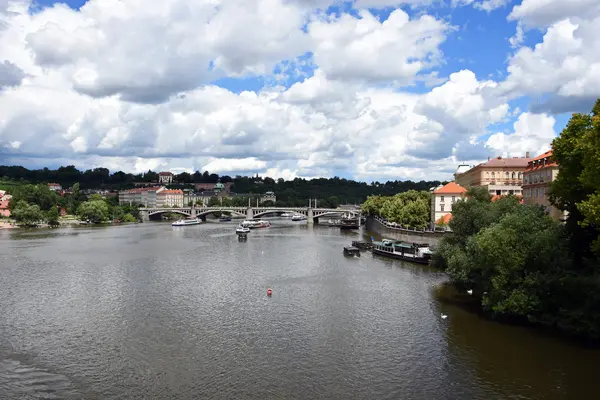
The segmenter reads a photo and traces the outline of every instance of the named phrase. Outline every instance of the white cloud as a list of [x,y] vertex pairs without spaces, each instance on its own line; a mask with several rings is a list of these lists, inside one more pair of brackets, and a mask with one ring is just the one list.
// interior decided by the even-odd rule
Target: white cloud
[[[598,64],[600,51],[592,12],[564,11],[568,19],[552,19],[541,1],[526,0],[511,12],[519,27],[512,43],[518,50],[509,60],[508,78],[503,82],[487,80],[467,69],[448,74],[435,69],[447,61],[439,48],[454,29],[445,17],[422,7],[412,16],[397,8],[384,21],[377,12],[355,10],[337,15],[323,11],[333,0],[203,0],[190,3],[182,0],[89,0],[79,13],[59,4],[31,15],[27,12],[28,2],[19,0],[6,7],[6,0],[0,0],[0,160],[35,167],[73,164],[81,168],[100,167],[135,172],[154,170],[188,171],[200,169],[223,174],[256,173],[277,178],[316,177],[344,174],[367,180],[398,179],[449,179],[458,160],[480,160],[493,153],[542,149],[554,135],[554,118],[545,114],[522,113],[510,107],[507,100],[521,96],[546,96],[558,106],[563,99],[586,100],[599,93]],[[262,75],[267,83],[260,91],[231,91],[210,83],[217,77],[244,77]],[[359,0],[354,7],[380,7],[398,4],[411,7],[434,6],[437,0]],[[519,47],[533,21],[546,31],[543,42],[531,49]],[[489,11],[501,5],[502,1],[465,1],[471,6]],[[512,134],[495,125],[512,122],[518,116]],[[299,76],[307,76],[302,81],[282,86]],[[413,86],[410,92],[400,90],[401,86]],[[276,64],[281,72],[273,77]]]
[[555,123],[554,117],[544,114],[540,114],[522,113],[514,124],[514,130],[511,134],[500,133],[496,133],[490,136],[484,145],[489,148],[496,154],[512,156],[525,156],[525,152],[530,152],[531,156],[537,155],[549,150],[552,141],[556,135],[554,127]]
[[396,8],[385,21],[381,22],[367,10],[359,11],[360,19],[345,13],[333,21],[328,18],[309,24],[309,33],[315,44],[314,59],[328,78],[346,81],[369,82],[395,82],[402,85],[410,84],[417,74],[439,64],[441,57],[439,46],[445,40],[447,32],[452,28],[446,23],[428,15],[411,20],[406,12]]
[[263,170],[267,165],[265,161],[261,161],[254,157],[248,157],[250,158],[236,159],[224,159],[226,158],[213,159],[201,169],[217,173],[224,173],[237,171],[252,172],[259,170]]
[[584,20],[597,17],[600,13],[600,3],[596,0],[571,0],[567,1],[553,0],[524,0],[519,4],[515,5],[508,17],[509,20],[515,20],[523,22],[526,26],[542,28],[547,27],[559,21],[570,18],[580,19]]
[[[600,26],[600,16],[592,20],[576,23],[568,19],[562,20],[551,25],[545,34],[542,42],[537,44],[533,49],[526,47],[521,47],[509,61],[508,70],[509,74],[505,82],[500,85],[500,90],[512,97],[518,97],[523,95],[536,96],[551,95],[545,104],[539,105],[537,109],[548,110],[559,113],[579,110],[583,108],[589,109],[600,93],[600,42],[598,38],[598,26]],[[590,106],[582,107],[582,103]]]

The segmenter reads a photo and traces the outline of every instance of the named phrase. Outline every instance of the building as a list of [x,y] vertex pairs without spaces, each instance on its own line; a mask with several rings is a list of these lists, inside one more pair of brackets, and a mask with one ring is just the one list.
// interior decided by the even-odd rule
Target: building
[[48,183],[48,188],[52,191],[61,191],[62,189],[61,185],[57,183]]
[[164,190],[157,192],[157,206],[162,207],[184,207],[184,192],[178,188],[177,190]]
[[270,201],[274,203],[276,202],[276,196],[273,191],[269,191],[262,195],[260,199],[260,203],[264,203],[265,202]]
[[232,182],[223,183],[219,182],[215,183],[195,183],[195,189],[200,192],[207,191],[223,192],[224,194],[229,195],[231,191]]
[[431,221],[437,224],[442,222],[447,223],[451,217],[447,217],[447,215],[451,214],[453,204],[460,199],[466,194],[468,190],[454,182],[451,182],[443,186],[433,189],[431,203]]
[[9,200],[0,200],[0,217],[10,217],[11,213],[9,209]]
[[158,175],[158,182],[159,184],[168,185],[173,183],[173,179],[174,175],[170,172],[160,172]]
[[484,162],[465,171],[464,165],[460,165],[455,174],[455,182],[459,185],[467,189],[474,186],[482,186],[487,188],[490,194],[495,195],[502,195],[513,194],[518,195],[522,194],[523,175],[530,160],[529,156],[529,152],[527,152],[525,157],[507,157],[509,158],[497,157]]
[[137,188],[129,190],[119,191],[119,204],[135,204],[142,205],[146,207],[155,207],[159,206],[160,199],[157,194],[167,189],[163,186],[154,186],[156,187],[141,188]]
[[529,163],[524,173],[523,194],[525,204],[532,204],[542,206],[546,212],[553,218],[560,221],[566,219],[566,213],[551,205],[548,198],[550,183],[555,180],[559,172],[559,166],[552,158],[552,151],[548,151],[532,159]]

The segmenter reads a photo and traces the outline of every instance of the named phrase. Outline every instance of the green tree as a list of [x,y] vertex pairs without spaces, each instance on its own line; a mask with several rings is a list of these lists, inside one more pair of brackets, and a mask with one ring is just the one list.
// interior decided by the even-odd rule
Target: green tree
[[559,165],[560,169],[557,179],[551,183],[550,198],[551,202],[560,209],[568,211],[566,226],[570,234],[570,250],[574,258],[575,265],[584,269],[591,266],[596,266],[595,258],[600,254],[600,245],[598,241],[600,214],[600,98],[596,103],[591,115],[587,114],[574,114],[571,118],[559,137],[555,138],[552,144],[553,158]]
[[36,226],[39,222],[44,220],[44,216],[40,208],[37,204],[29,204],[23,200],[19,200],[16,204],[12,211],[12,215],[18,223],[28,226]]
[[46,212],[46,217],[45,219],[47,224],[51,226],[58,226],[59,224],[59,212],[57,207],[52,207],[51,209]]
[[81,220],[88,221],[92,223],[99,223],[107,221],[109,217],[109,212],[108,205],[102,200],[89,200],[89,201],[82,202],[77,211],[77,214]]

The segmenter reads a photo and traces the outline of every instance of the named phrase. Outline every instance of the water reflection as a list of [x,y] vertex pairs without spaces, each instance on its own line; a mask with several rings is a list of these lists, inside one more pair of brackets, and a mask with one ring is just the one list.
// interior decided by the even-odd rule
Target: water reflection
[[[88,228],[0,234],[0,398],[56,397],[61,398],[273,398],[380,399],[533,398],[589,398],[595,387],[590,366],[600,360],[597,352],[572,347],[553,338],[541,338],[527,330],[495,324],[436,300],[430,288],[445,281],[444,275],[429,268],[365,253],[358,259],[343,257],[342,246],[362,237],[362,233],[275,220],[272,228],[251,231],[246,242],[238,242],[234,224],[209,223],[174,230],[169,223],[145,224],[95,229]],[[14,372],[23,365],[39,373],[44,384]],[[266,287],[273,287],[273,297],[266,297]],[[441,311],[449,314],[448,320],[440,320]]]

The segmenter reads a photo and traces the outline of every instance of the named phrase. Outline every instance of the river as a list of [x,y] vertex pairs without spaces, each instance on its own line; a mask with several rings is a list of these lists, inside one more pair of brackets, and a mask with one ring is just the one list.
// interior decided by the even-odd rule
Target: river
[[[600,388],[597,376],[600,353],[532,330],[486,321],[459,308],[437,301],[432,288],[446,280],[443,274],[425,267],[365,254],[360,258],[344,258],[341,247],[364,234],[274,219],[272,228],[251,231],[246,242],[237,242],[233,223],[214,223],[176,228],[162,222],[100,228],[67,228],[55,230],[0,230],[0,399],[426,399],[595,399]],[[266,287],[273,287],[273,297],[266,297]]]

